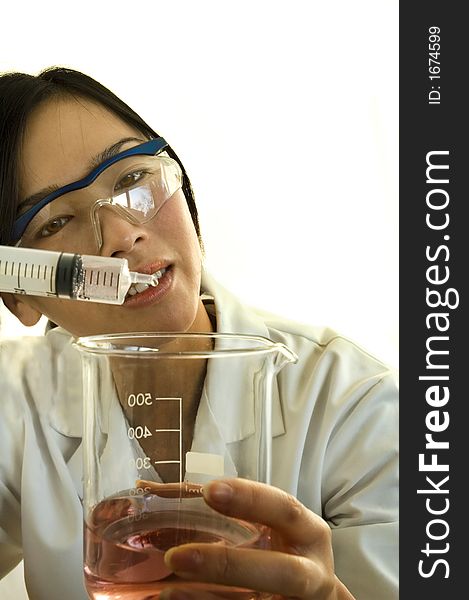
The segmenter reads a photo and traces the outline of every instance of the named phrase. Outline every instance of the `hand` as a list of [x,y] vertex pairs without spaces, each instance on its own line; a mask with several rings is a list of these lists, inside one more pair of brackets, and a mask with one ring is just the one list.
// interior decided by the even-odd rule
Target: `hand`
[[[203,488],[204,500],[218,512],[248,521],[263,524],[271,528],[272,550],[239,548],[210,544],[188,544],[175,547],[165,553],[166,565],[181,578],[193,581],[207,582],[250,589],[279,596],[304,600],[354,600],[350,593],[335,575],[331,542],[331,532],[325,521],[302,505],[297,499],[274,487],[241,479],[232,479],[220,481],[213,481]],[[214,599],[219,596],[198,591],[166,588],[160,595],[161,600],[179,600],[192,598],[202,600]]]

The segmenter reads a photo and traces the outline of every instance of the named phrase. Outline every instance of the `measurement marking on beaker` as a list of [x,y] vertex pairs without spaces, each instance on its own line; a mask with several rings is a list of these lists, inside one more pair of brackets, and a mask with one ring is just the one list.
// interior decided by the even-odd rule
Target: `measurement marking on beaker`
[[177,432],[181,430],[179,429],[156,429],[153,431],[158,432]]
[[182,435],[182,397],[154,397],[155,402],[162,401],[178,401],[179,405],[179,428],[175,428],[155,429],[155,433],[166,432],[179,432],[179,460],[154,461],[154,465],[163,464],[179,464],[179,481],[182,482],[182,455],[183,449],[182,444],[183,440]]

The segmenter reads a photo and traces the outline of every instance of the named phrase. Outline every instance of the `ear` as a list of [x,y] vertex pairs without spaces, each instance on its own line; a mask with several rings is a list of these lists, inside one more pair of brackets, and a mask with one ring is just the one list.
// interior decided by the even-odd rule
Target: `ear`
[[27,303],[23,301],[21,295],[19,295],[8,293],[2,293],[0,295],[5,305],[11,313],[15,315],[22,324],[26,326],[32,326],[38,323],[42,315],[42,313]]

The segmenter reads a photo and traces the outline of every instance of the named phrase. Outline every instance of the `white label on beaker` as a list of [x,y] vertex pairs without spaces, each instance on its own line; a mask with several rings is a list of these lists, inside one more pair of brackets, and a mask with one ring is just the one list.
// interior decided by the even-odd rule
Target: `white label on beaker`
[[193,452],[186,452],[186,471],[190,473],[196,473],[217,476],[224,476],[224,457],[217,454]]

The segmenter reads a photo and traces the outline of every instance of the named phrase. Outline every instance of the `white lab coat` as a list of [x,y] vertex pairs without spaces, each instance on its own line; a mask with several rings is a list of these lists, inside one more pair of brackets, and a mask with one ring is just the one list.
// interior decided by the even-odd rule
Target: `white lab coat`
[[[398,499],[397,466],[398,446],[397,389],[394,375],[387,367],[354,344],[331,330],[298,324],[245,307],[205,273],[202,286],[215,300],[218,331],[256,334],[284,343],[299,356],[298,364],[286,366],[277,376],[273,412],[273,484],[296,496],[310,509],[323,517],[331,526],[336,573],[358,600],[396,600],[398,596]],[[0,351],[0,576],[12,569],[23,556],[26,586],[31,600],[86,600],[82,571],[82,474],[81,451],[82,419],[81,362],[68,333],[58,328],[42,337],[3,342]],[[251,411],[243,409],[246,395],[242,394],[237,403],[214,402],[208,411],[206,403],[201,402],[197,419],[193,449],[197,449],[198,429],[205,437],[211,429],[228,444],[246,437],[252,429]]]

